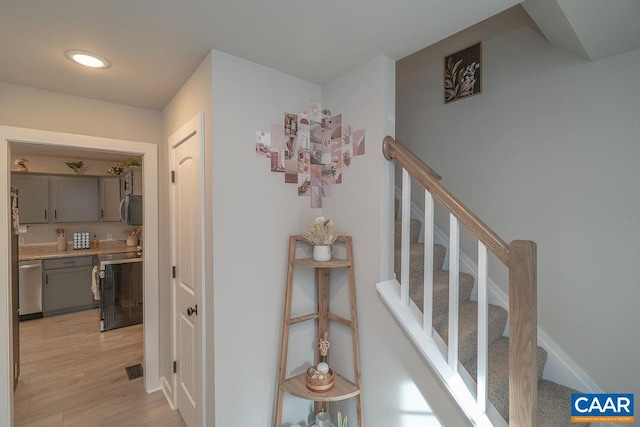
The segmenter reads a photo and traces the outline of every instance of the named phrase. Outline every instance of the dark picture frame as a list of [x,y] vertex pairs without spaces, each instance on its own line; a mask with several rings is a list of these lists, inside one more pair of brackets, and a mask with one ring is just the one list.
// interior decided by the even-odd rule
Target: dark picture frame
[[482,49],[481,42],[478,43],[445,57],[444,60],[444,100],[445,104],[482,93]]

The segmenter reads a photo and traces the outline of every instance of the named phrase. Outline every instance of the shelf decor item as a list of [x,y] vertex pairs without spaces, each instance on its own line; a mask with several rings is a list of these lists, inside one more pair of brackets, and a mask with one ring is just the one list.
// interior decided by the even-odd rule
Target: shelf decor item
[[70,168],[77,174],[81,174],[83,171],[84,164],[82,161],[78,161],[76,162],[65,162],[66,165]]
[[322,411],[323,412],[318,412],[316,415],[316,426],[319,427],[331,427],[329,413]]
[[338,412],[338,423],[337,427],[347,427],[348,422],[348,418],[346,415],[343,419],[341,412],[339,410]]
[[108,168],[107,171],[109,174],[120,175],[123,171],[124,170],[124,166],[123,165],[119,163],[115,163],[115,164]]
[[24,172],[28,172],[28,166],[29,160],[24,158],[19,158],[21,159],[16,159],[14,162],[15,165],[18,166],[18,171]]
[[313,260],[322,262],[331,260],[332,247],[339,235],[335,230],[335,225],[333,221],[322,216],[318,216],[303,235],[303,237],[306,241],[314,246],[313,255]]
[[330,391],[334,386],[334,375],[333,371],[329,367],[328,372],[323,373],[319,371],[316,367],[311,367],[307,370],[306,381],[306,385],[309,390],[313,392],[321,392],[319,393]]

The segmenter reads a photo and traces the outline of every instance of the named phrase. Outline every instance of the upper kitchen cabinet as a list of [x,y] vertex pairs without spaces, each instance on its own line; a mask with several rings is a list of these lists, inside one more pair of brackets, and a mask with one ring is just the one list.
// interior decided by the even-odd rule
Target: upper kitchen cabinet
[[124,196],[129,194],[140,195],[142,194],[142,170],[140,166],[135,166],[126,169],[123,173],[121,179],[121,195]]
[[100,216],[102,222],[120,222],[120,212],[119,208],[121,197],[120,195],[121,179],[118,177],[99,178],[100,188]]
[[52,217],[52,222],[95,222],[99,221],[99,196],[98,177],[58,176],[51,176],[49,179],[49,201]]
[[20,220],[21,223],[29,224],[48,223],[50,214],[48,202],[49,203],[48,177],[40,175],[24,175],[12,173],[11,179],[12,185],[18,189],[18,197]]

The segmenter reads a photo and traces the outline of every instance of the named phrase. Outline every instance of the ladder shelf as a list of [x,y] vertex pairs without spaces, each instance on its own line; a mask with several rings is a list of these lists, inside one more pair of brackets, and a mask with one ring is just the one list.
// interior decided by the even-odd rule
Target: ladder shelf
[[[362,408],[362,395],[359,353],[355,283],[353,264],[352,240],[350,236],[340,236],[335,242],[346,247],[346,259],[333,258],[324,262],[316,261],[311,258],[295,258],[296,249],[298,242],[306,242],[302,236],[296,235],[290,237],[288,260],[287,280],[285,292],[280,361],[274,427],[282,427],[282,412],[285,393],[300,398],[315,402],[315,411],[323,410],[328,411],[328,403],[352,398],[356,398],[357,422],[357,427],[364,427]],[[306,385],[306,371],[286,378],[287,364],[288,342],[290,326],[307,321],[315,321],[317,326],[317,337],[318,341],[329,331],[329,321],[337,322],[351,330],[354,371],[354,377],[353,381],[342,376],[334,371],[334,384],[332,389],[324,392],[315,392],[308,389]],[[292,318],[291,313],[294,271],[295,267],[315,269],[315,278],[317,305],[316,312]],[[346,319],[329,312],[329,297],[330,277],[331,269],[346,268],[348,279],[350,311],[350,319]],[[315,364],[319,362],[319,352],[316,351],[316,356]]]

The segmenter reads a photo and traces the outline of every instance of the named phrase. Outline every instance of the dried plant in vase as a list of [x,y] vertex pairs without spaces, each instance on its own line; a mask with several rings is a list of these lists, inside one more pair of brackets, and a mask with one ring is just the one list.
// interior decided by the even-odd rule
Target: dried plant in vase
[[308,242],[314,246],[313,258],[317,261],[329,261],[331,258],[331,247],[335,242],[339,235],[335,230],[335,225],[333,221],[322,216],[319,216],[309,227],[306,232],[303,233],[302,237]]
[[332,219],[326,219],[322,216],[319,216],[309,227],[305,233],[304,231],[303,237],[306,241],[314,245],[332,245],[339,236],[339,235],[335,230],[335,225]]

